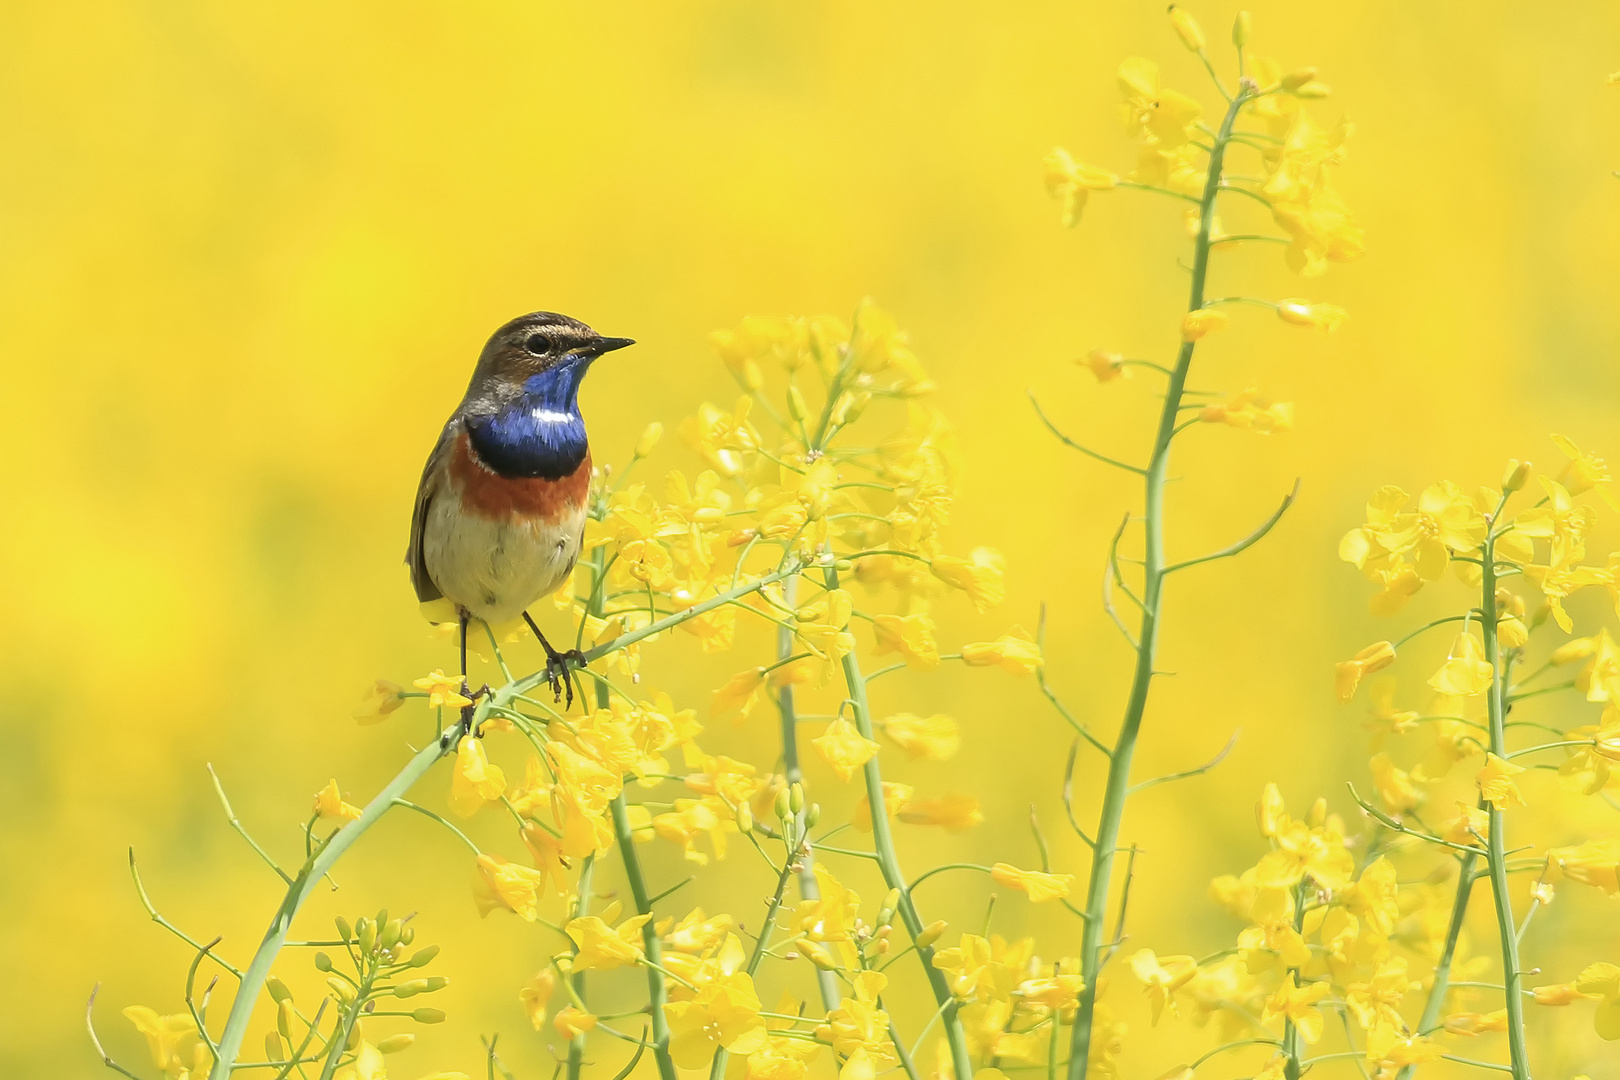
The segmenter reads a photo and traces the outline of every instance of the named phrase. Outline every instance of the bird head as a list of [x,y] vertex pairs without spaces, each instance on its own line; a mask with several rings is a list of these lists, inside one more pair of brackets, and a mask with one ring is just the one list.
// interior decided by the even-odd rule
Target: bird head
[[553,312],[532,312],[509,321],[493,334],[481,353],[469,391],[469,398],[482,398],[494,405],[522,395],[571,398],[584,374],[594,360],[605,353],[634,344],[633,339],[602,336],[581,321]]

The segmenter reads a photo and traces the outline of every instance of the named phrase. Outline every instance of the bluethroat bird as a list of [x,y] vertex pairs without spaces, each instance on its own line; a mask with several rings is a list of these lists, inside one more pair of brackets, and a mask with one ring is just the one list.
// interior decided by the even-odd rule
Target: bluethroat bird
[[[463,688],[466,692],[468,625],[474,617],[492,625],[522,616],[547,652],[547,676],[555,693],[574,700],[568,663],[585,661],[578,649],[559,653],[547,640],[526,609],[568,581],[581,551],[592,468],[586,429],[577,401],[579,385],[593,362],[602,354],[634,344],[631,339],[604,337],[576,319],[550,312],[534,312],[511,320],[495,332],[481,352],[465,396],[453,412],[427,460],[417,493],[406,560],[419,601],[424,603],[444,598],[454,603],[460,621]],[[470,724],[471,707],[463,712],[463,725]]]

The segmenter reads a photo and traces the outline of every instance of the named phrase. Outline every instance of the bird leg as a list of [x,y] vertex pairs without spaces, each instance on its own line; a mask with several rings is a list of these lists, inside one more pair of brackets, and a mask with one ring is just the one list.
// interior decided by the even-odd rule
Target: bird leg
[[471,615],[465,608],[459,611],[461,682],[460,691],[462,696],[469,699],[469,703],[461,708],[460,723],[460,730],[456,736],[456,741],[471,732],[476,705],[478,695],[471,694],[467,678],[467,668],[468,632]]
[[539,641],[547,655],[546,678],[554,694],[554,701],[562,700],[566,693],[565,711],[572,706],[574,698],[574,687],[569,671],[569,663],[583,668],[587,662],[583,652],[577,648],[559,652],[549,643],[531,616],[525,611],[523,617]]

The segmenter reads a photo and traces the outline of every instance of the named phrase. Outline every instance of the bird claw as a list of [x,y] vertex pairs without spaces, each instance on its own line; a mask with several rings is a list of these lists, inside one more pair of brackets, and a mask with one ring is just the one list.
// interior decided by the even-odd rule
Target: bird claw
[[585,666],[586,659],[582,651],[576,648],[565,652],[549,651],[545,673],[547,681],[554,695],[554,702],[566,699],[564,707],[565,711],[572,707],[574,699],[574,685],[569,673],[570,662],[579,667]]
[[[478,700],[492,692],[490,687],[486,682],[476,691],[471,691],[468,683],[464,677],[461,684],[461,695],[469,700],[468,704],[461,707],[459,728],[454,737],[448,736],[441,737],[441,749],[447,748],[468,734],[473,734],[473,724]],[[482,733],[478,732],[478,737],[482,737]]]

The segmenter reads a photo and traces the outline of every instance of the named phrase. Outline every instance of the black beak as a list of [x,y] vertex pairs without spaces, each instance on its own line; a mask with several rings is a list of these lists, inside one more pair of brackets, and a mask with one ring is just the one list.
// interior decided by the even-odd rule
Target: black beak
[[635,344],[634,339],[610,337],[599,337],[587,347],[584,351],[594,358],[606,353],[627,347]]

